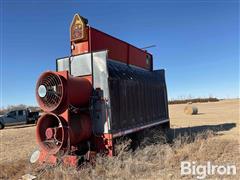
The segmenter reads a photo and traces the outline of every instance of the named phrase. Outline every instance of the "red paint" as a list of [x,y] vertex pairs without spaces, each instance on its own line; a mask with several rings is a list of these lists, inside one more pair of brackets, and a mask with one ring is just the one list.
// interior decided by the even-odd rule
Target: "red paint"
[[38,160],[39,164],[41,164],[46,163],[51,165],[55,165],[57,164],[57,160],[56,156],[50,154],[42,149],[40,153],[39,159]]
[[105,133],[104,135],[103,133],[103,138],[106,150],[107,150],[107,153],[106,154],[111,157],[115,155],[115,150],[113,141],[113,137],[112,134]]
[[71,50],[72,55],[75,55],[82,54],[87,52],[91,52],[103,50],[108,50],[108,58],[114,60],[131,65],[132,65],[149,70],[152,70],[152,58],[151,58],[148,63],[147,58],[147,54],[151,57],[153,56],[152,55],[144,50],[138,48],[128,43],[109,35],[96,29],[91,27],[87,27],[88,32],[88,38],[86,41],[76,42],[71,42],[71,45],[75,48]]
[[104,33],[93,28],[91,28],[91,35],[90,33],[91,39],[91,50],[93,51],[106,50],[110,51],[108,53],[108,57],[111,59],[121,61],[119,62],[127,63],[127,51],[128,45],[125,43],[116,39],[115,38]]
[[142,68],[149,69],[150,69],[150,67],[146,60],[147,54],[146,52],[141,50],[141,51],[137,48],[133,46],[129,46],[129,64],[137,66]]
[[[114,140],[113,138],[117,137],[140,130],[142,127],[136,128],[113,134],[100,134],[96,136],[92,134],[92,128],[91,119],[89,113],[89,102],[92,95],[92,76],[78,77],[70,76],[67,71],[57,72],[53,72],[49,71],[42,74],[38,81],[38,85],[41,85],[41,81],[45,79],[50,75],[54,75],[60,83],[59,90],[61,92],[59,101],[52,106],[46,106],[36,92],[37,100],[40,106],[47,114],[43,115],[38,121],[36,131],[37,141],[41,148],[39,160],[40,164],[45,162],[56,165],[59,157],[63,161],[65,165],[78,166],[79,161],[79,157],[76,152],[81,150],[81,146],[85,144],[81,142],[90,142],[93,148],[84,155],[84,160],[92,162],[95,158],[97,153],[104,153],[110,156],[115,155]],[[71,55],[77,55],[89,52],[104,50],[108,50],[108,58],[114,60],[130,65],[133,65],[148,70],[152,70],[152,55],[145,51],[96,29],[86,26],[86,37],[78,41],[71,40]],[[43,141],[55,139],[60,143],[53,147],[48,147]],[[105,120],[108,124],[108,114],[106,110],[106,118]],[[64,156],[59,156],[56,154],[64,152]],[[78,109],[76,111],[68,110],[72,108]],[[147,56],[150,56],[149,61],[147,61]],[[56,126],[60,122],[62,126]]]
[[147,62],[146,58],[148,53],[151,57],[151,54],[150,54],[144,50],[138,48],[128,43],[109,35],[96,29],[92,28],[91,29],[90,37],[91,41],[91,50],[94,51],[105,50],[106,48],[109,52],[108,53],[108,58],[122,62],[131,65],[137,66],[145,69],[152,70],[151,63],[152,62]]
[[75,106],[78,107],[82,107],[88,104],[89,102],[90,97],[92,93],[92,86],[91,82],[87,79],[83,77],[75,77],[69,76],[69,77],[67,80],[67,85],[66,89],[68,90],[68,95],[70,104]]
[[[51,113],[49,113],[41,116],[37,123],[36,130],[36,138],[38,143],[42,149],[46,152],[50,154],[54,154],[56,153],[61,149],[63,149],[67,147],[68,134],[67,123],[63,118]],[[53,142],[58,142],[56,141],[60,142],[57,144]],[[53,128],[57,128],[54,131]]]
[[55,133],[53,128],[47,128],[45,132],[46,139],[50,139],[53,138],[54,134]]
[[[36,95],[37,100],[40,107],[42,109],[47,112],[61,112],[67,108],[69,104],[69,103],[74,106],[79,107],[89,104],[89,100],[92,93],[92,89],[91,78],[87,77],[75,77],[68,75],[68,71],[58,72],[48,71],[44,73],[43,73],[38,80],[37,84]],[[59,95],[60,97],[59,102],[55,103],[57,101],[49,101],[49,105],[47,106],[45,101],[42,101],[45,99],[38,96],[38,88],[43,82],[47,80],[50,76],[54,76],[55,78],[59,80],[60,83],[59,88],[61,92]]]
[[64,156],[63,161],[64,165],[73,166],[73,167],[77,167],[78,163],[78,157],[76,156],[66,155],[68,156]]
[[[58,152],[60,149],[64,150],[68,145],[68,136],[70,141],[70,146],[75,146],[84,141],[85,140],[90,139],[90,138],[92,134],[92,130],[90,116],[84,113],[80,113],[73,116],[67,121],[60,116],[58,116],[54,114],[46,114],[41,117],[38,121],[36,131],[36,135],[38,144],[40,145],[42,149],[50,154],[54,154]],[[49,145],[48,141],[52,143]],[[56,143],[54,142],[58,142],[58,144]]]
[[71,45],[73,47],[72,51],[72,55],[76,55],[84,53],[89,52],[89,45],[88,41],[86,41],[77,43],[72,42]]

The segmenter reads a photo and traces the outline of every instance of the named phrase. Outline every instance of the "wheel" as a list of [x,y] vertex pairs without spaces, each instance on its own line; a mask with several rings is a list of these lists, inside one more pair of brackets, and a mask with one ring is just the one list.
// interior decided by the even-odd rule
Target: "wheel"
[[0,129],[4,129],[4,126],[1,122],[0,125]]

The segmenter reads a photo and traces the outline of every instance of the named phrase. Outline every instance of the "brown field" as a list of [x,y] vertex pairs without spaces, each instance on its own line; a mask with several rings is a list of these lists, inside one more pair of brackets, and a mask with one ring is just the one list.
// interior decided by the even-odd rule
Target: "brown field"
[[[239,99],[237,100],[226,100],[217,102],[205,103],[195,103],[194,105],[198,107],[199,113],[196,115],[185,115],[183,111],[185,104],[170,105],[169,107],[171,122],[171,128],[165,137],[158,135],[158,131],[152,131],[148,134],[154,134],[154,140],[147,138],[134,153],[129,150],[125,150],[129,142],[123,142],[118,145],[119,155],[113,158],[98,157],[95,167],[84,167],[81,171],[61,166],[53,168],[33,166],[28,163],[29,157],[34,150],[38,148],[35,141],[35,126],[31,125],[26,126],[10,127],[0,131],[0,136],[1,140],[0,147],[0,179],[19,179],[23,175],[27,173],[35,175],[40,179],[136,179],[196,179],[196,176],[180,176],[180,161],[184,160],[193,161],[204,164],[208,161],[217,165],[233,164],[237,166],[237,176],[209,176],[208,179],[216,179],[220,178],[231,179],[238,179],[240,168],[239,121],[240,119],[239,108]],[[172,140],[166,144],[165,138]]]

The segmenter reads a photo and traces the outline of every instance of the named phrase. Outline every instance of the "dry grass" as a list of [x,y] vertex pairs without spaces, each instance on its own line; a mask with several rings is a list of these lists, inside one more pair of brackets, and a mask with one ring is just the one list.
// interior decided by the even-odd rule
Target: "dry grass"
[[[199,164],[206,164],[208,160],[213,164],[219,165],[236,164],[238,176],[209,176],[209,179],[217,179],[221,178],[234,179],[238,179],[240,168],[239,121],[239,101],[225,101],[214,103],[201,103],[201,105],[196,104],[200,110],[201,115],[191,116],[184,115],[183,111],[184,105],[170,105],[170,113],[173,126],[171,126],[172,129],[168,132],[166,137],[162,135],[159,131],[149,131],[146,137],[142,142],[139,148],[133,152],[129,148],[130,140],[119,141],[117,148],[118,152],[118,156],[110,158],[101,156],[98,156],[95,166],[85,165],[79,170],[74,169],[69,167],[59,166],[52,168],[45,166],[40,167],[36,165],[32,167],[28,162],[28,154],[35,148],[34,137],[34,127],[30,127],[18,129],[9,128],[2,131],[0,154],[0,179],[18,179],[26,173],[37,175],[38,179],[131,179],[193,179],[197,177],[180,176],[180,161],[195,161]],[[13,137],[9,137],[5,143],[2,138],[10,134]],[[11,159],[10,153],[18,158]],[[188,127],[192,127],[190,132]],[[207,132],[206,129],[212,129]]]
[[[96,164],[94,167],[90,165],[85,165],[78,170],[68,167],[60,166],[52,168],[47,166],[39,167],[31,167],[26,161],[20,160],[15,163],[8,163],[0,166],[1,172],[0,178],[7,179],[19,178],[25,173],[30,173],[36,175],[40,179],[79,179],[80,176],[83,179],[181,179],[188,179],[193,177],[186,176],[184,177],[180,175],[180,161],[195,161],[201,164],[206,164],[208,160],[213,164],[236,164],[239,173],[240,163],[239,145],[236,140],[232,141],[224,139],[217,139],[217,135],[211,131],[201,133],[190,136],[188,135],[179,136],[169,143],[165,143],[164,137],[160,135],[161,133],[155,131],[151,131],[150,134],[155,133],[154,139],[145,138],[139,148],[133,152],[129,148],[131,141],[120,141],[117,147],[118,152],[118,156],[110,158],[102,156],[98,156]],[[226,176],[225,178],[237,179],[237,176]],[[211,176],[211,178],[220,178],[220,176]]]

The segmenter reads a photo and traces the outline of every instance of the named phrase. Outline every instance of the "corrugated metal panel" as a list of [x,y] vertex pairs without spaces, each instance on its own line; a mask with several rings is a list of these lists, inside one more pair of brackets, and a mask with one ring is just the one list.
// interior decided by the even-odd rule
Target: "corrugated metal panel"
[[128,129],[134,128],[143,125],[149,124],[154,122],[163,121],[169,118],[168,113],[167,99],[166,86],[164,74],[164,70],[152,71],[154,72],[145,71],[135,68],[120,64],[121,63],[108,62],[109,80],[109,86],[111,101],[111,110],[112,114],[111,123],[111,130],[113,133]]

